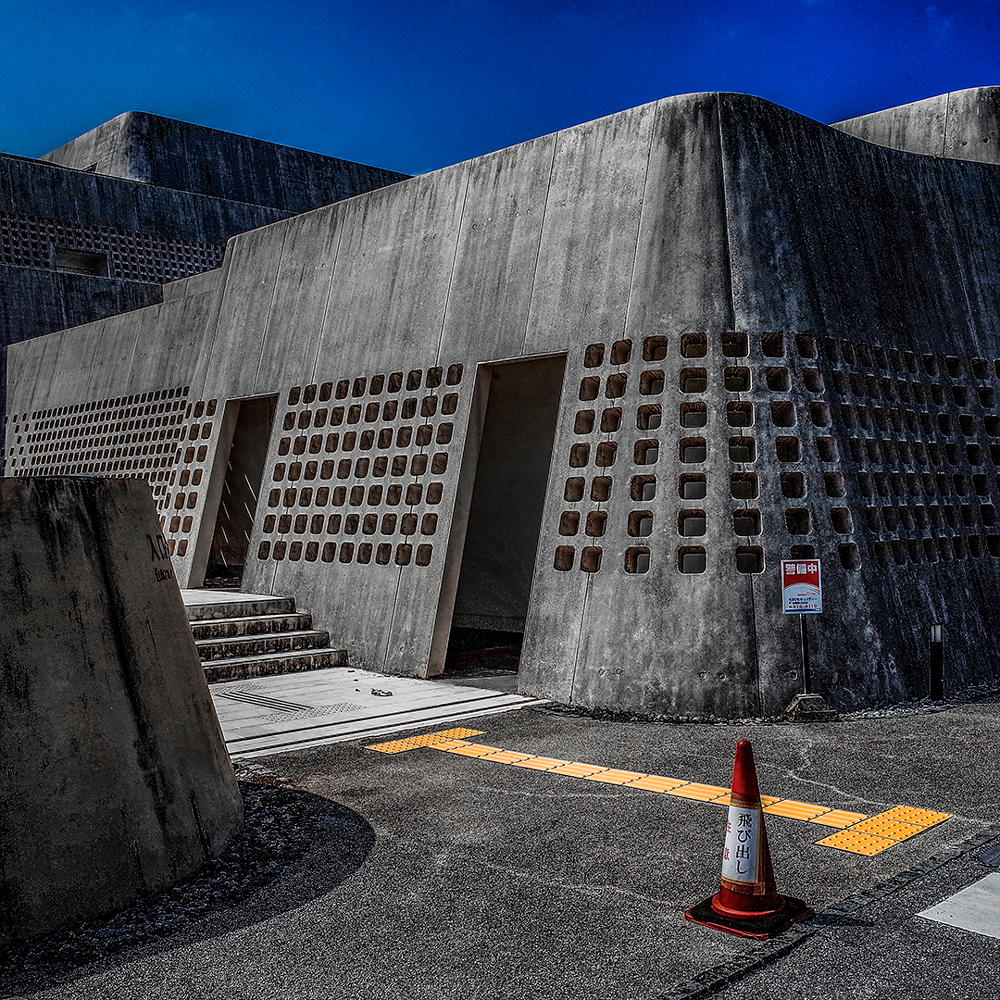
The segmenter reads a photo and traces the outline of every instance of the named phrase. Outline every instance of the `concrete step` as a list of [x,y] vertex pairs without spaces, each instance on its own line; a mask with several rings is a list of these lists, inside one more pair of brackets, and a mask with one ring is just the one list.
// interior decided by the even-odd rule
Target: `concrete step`
[[293,598],[258,598],[246,601],[221,601],[217,603],[187,604],[188,619],[192,622],[216,619],[229,619],[239,617],[286,613],[295,612],[295,602]]
[[295,612],[295,598],[202,590],[184,591],[189,619],[208,682],[218,682],[344,666],[348,663],[347,650],[330,648],[330,633],[313,629],[311,614]]
[[274,652],[265,654],[208,661],[205,665],[206,680],[210,683],[297,672],[347,665],[347,651],[326,648],[295,652]]
[[330,637],[328,632],[315,630],[303,630],[262,635],[240,636],[230,638],[197,640],[196,644],[199,655],[203,662],[236,657],[247,657],[272,653],[283,653],[328,647]]
[[192,630],[196,640],[221,639],[241,636],[262,635],[285,632],[310,630],[312,623],[311,615],[306,613],[290,613],[284,614],[265,615],[216,619],[192,622]]

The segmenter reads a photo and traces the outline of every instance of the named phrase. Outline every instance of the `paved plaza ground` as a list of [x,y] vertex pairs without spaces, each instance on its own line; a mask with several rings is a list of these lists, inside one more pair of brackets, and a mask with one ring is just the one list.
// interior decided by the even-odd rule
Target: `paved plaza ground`
[[[424,746],[391,755],[365,748],[380,740],[360,738],[237,761],[244,777],[304,802],[311,848],[281,873],[232,905],[220,905],[170,933],[117,949],[75,969],[38,967],[31,982],[7,973],[0,994],[67,1000],[162,998],[195,1000],[325,1000],[329,998],[651,998],[711,996],[732,1000],[767,998],[995,998],[1000,975],[997,878],[985,882],[959,918],[975,930],[918,915],[999,870],[980,858],[1000,841],[997,734],[1000,730],[1000,704],[985,701],[927,714],[804,725],[676,725],[612,722],[556,713],[537,705],[454,723],[477,732],[468,741],[514,752],[496,760]],[[836,830],[817,822],[771,814],[766,818],[779,891],[804,898],[819,915],[766,943],[733,937],[684,921],[683,910],[717,889],[725,809],[711,802],[509,762],[523,754],[673,778],[701,785],[729,786],[736,741],[752,741],[763,794],[871,816],[901,805],[950,814],[950,818],[871,857],[817,844]],[[428,725],[381,740],[435,731]]]

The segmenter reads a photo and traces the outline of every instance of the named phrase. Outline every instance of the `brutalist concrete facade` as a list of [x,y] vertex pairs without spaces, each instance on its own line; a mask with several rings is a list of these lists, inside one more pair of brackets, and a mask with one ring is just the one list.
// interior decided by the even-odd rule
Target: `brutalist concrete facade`
[[[823,561],[825,612],[809,621],[813,689],[842,710],[924,693],[929,623],[945,622],[948,685],[993,679],[1000,530],[995,524],[1000,456],[1000,245],[1000,166],[886,149],[750,96],[700,93],[636,108],[234,237],[220,269],[167,287],[163,304],[43,338],[13,351],[6,474],[143,474],[153,485],[179,577],[197,586],[210,565],[245,563],[244,589],[295,594],[365,667],[416,675],[440,673],[453,624],[524,631],[519,688],[571,704],[673,715],[745,716],[779,711],[801,688],[798,620],[780,614],[779,560],[817,556]],[[996,100],[989,88],[965,99],[973,109]]]
[[401,174],[132,111],[105,124],[38,160],[0,154],[0,416],[4,407],[3,376],[6,345],[159,302],[164,283],[219,267],[230,236],[405,178]]
[[836,123],[834,127],[879,145],[912,152],[995,164],[1000,162],[1000,87],[986,87],[954,92],[906,105]]

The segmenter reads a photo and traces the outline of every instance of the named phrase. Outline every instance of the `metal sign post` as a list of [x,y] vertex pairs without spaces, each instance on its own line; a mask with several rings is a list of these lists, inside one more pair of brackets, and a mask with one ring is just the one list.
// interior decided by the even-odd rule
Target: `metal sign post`
[[803,682],[803,694],[810,693],[810,680],[809,657],[805,615],[810,614],[818,614],[822,612],[822,591],[820,562],[819,559],[783,560],[781,564],[782,580],[782,609],[784,614],[799,614]]
[[806,623],[805,614],[799,614],[800,630],[800,637],[803,683],[803,694],[810,694],[810,675]]

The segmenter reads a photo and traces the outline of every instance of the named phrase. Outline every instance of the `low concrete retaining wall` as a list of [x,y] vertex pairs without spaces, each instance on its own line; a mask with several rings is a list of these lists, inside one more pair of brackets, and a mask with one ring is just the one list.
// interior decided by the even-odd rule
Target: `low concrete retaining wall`
[[49,931],[74,919],[94,917],[124,907],[138,896],[165,888],[197,870],[210,857],[219,853],[242,825],[242,804],[147,485],[140,480],[63,478],[13,479],[0,480],[0,803],[0,944]]

